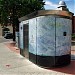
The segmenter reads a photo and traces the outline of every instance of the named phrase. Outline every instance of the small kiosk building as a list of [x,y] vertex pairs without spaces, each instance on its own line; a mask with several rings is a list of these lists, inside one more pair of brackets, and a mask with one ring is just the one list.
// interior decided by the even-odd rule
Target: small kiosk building
[[72,16],[73,14],[68,10],[66,5],[65,2],[61,1],[60,2],[58,8],[58,10],[42,10],[34,12],[21,18],[19,18],[20,24],[19,28],[20,38],[20,54],[24,56],[34,63],[43,67],[53,67],[64,66],[70,64],[71,56],[71,37],[72,27],[71,29],[72,23]]

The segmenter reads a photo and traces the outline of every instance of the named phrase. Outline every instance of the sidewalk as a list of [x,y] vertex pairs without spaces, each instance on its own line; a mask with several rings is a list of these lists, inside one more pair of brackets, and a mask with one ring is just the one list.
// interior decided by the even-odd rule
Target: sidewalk
[[[11,45],[10,43],[0,43],[0,75],[75,75],[75,60],[72,60],[70,65],[69,65],[65,67],[53,69],[46,69],[39,67],[28,60],[24,57],[22,57],[19,53],[19,51],[16,46],[15,48],[15,45]],[[74,51],[73,54],[74,56]]]

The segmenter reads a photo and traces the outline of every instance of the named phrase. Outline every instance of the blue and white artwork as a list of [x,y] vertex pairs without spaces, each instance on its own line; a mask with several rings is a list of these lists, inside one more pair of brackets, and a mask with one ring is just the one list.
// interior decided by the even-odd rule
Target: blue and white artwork
[[[40,16],[29,20],[29,52],[35,54],[35,55],[46,56],[60,56],[68,54],[70,54],[71,48],[71,35],[72,29],[71,27],[72,23],[71,25],[72,21],[70,19],[62,18],[53,16],[49,15],[51,16],[47,15],[49,16]],[[65,37],[64,34],[64,33],[66,33]]]
[[37,55],[46,56],[55,56],[55,17],[53,16],[40,16],[42,17],[37,17]]
[[[70,54],[71,48],[71,35],[72,29],[71,27],[72,23],[71,25],[72,21],[70,19],[62,18],[56,18],[56,56],[67,55],[65,54]],[[66,36],[64,36],[64,31],[66,34]]]
[[36,56],[36,18],[32,18],[34,19],[30,19],[29,22],[29,52],[35,54]]
[[21,22],[19,28],[20,33],[19,31],[20,39],[20,48],[23,49],[24,49],[24,45],[23,40],[24,36],[23,38],[23,22]]

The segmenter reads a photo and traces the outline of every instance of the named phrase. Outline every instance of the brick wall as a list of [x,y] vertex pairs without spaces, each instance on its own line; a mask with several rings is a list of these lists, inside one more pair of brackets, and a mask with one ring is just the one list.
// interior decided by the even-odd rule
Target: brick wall
[[75,35],[75,16],[73,16],[72,21],[72,33],[74,33]]

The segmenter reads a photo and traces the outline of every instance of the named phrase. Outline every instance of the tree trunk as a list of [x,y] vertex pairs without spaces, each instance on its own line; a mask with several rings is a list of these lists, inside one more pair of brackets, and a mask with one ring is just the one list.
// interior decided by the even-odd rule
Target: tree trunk
[[15,24],[13,22],[13,41],[15,41]]

